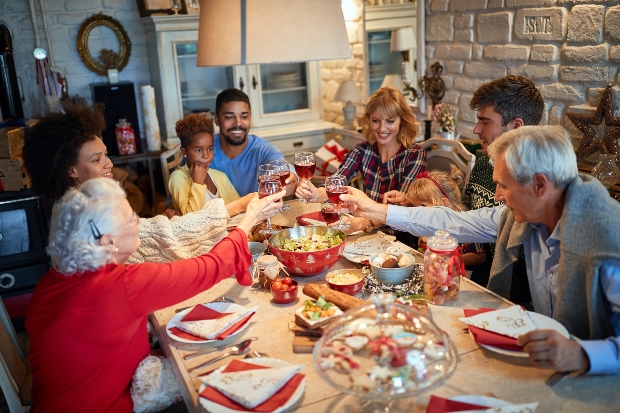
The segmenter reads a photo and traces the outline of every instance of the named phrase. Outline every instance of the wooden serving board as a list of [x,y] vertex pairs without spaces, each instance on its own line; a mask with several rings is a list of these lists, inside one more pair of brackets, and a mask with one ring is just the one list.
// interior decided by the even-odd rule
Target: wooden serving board
[[301,353],[312,353],[315,345],[321,337],[319,337],[294,336],[293,341],[293,352],[298,354]]

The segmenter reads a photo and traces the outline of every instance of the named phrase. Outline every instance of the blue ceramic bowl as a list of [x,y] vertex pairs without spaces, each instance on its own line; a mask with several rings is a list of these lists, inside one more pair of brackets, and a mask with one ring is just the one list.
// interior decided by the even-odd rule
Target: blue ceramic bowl
[[[404,256],[408,256],[412,261],[412,264],[406,267],[387,268],[377,267],[372,264],[370,266],[377,280],[384,284],[395,285],[403,284],[412,273],[415,263],[415,259],[411,254],[403,253]],[[379,254],[375,254],[370,257],[369,262],[372,263]]]

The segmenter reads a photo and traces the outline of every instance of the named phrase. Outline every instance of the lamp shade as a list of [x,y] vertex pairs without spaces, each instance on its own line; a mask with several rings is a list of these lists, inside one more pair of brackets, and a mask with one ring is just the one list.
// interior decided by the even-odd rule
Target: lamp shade
[[412,49],[416,49],[415,35],[412,27],[405,27],[394,30],[392,30],[391,34],[391,38],[390,51],[395,52],[407,51]]
[[356,84],[353,80],[344,80],[340,85],[334,97],[335,100],[340,101],[360,101],[362,98],[360,91]]
[[351,52],[340,0],[201,0],[199,24],[197,66],[222,66],[269,63],[278,63],[351,58]]
[[384,78],[380,87],[382,88],[387,86],[391,86],[394,87],[402,92],[405,88],[405,85],[402,79],[402,76],[397,74],[389,74],[384,77]]

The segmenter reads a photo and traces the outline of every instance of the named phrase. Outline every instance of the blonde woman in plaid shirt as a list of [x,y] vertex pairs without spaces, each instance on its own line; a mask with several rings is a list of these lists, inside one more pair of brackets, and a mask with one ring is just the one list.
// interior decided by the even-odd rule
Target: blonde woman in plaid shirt
[[[363,118],[363,135],[367,142],[361,143],[347,154],[344,160],[334,175],[345,176],[349,182],[361,172],[365,192],[371,199],[382,203],[384,194],[390,191],[399,191],[405,193],[417,174],[426,169],[426,153],[415,141],[418,125],[413,113],[405,98],[399,90],[393,87],[385,87],[376,91],[369,100]],[[307,197],[316,198],[320,203],[328,198],[324,187],[316,188],[308,181],[302,181],[296,192],[296,196],[300,198]],[[371,220],[359,217],[353,218],[343,217],[351,226],[347,233],[363,230],[370,231],[375,227]]]

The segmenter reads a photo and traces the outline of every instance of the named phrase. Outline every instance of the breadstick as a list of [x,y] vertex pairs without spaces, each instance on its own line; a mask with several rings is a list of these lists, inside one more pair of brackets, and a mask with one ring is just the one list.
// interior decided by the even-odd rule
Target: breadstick
[[309,284],[304,286],[302,291],[305,295],[314,299],[318,299],[319,296],[323,295],[326,301],[333,303],[342,310],[345,311],[351,308],[366,304],[368,304],[363,300],[359,299],[350,295],[333,290],[328,287],[315,284]]

